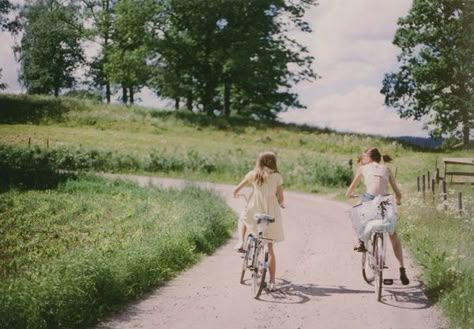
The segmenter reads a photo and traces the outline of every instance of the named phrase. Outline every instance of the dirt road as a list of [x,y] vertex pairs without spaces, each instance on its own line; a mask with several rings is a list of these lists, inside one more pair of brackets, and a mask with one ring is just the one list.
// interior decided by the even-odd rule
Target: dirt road
[[[391,250],[387,252],[389,268],[386,277],[394,278],[394,285],[384,287],[382,302],[376,302],[373,287],[363,281],[360,271],[360,254],[351,251],[355,240],[348,215],[349,205],[309,194],[285,192],[286,207],[283,211],[286,240],[274,246],[277,257],[277,283],[280,289],[273,293],[263,293],[259,300],[252,299],[250,286],[239,284],[241,257],[232,249],[236,241],[236,235],[212,255],[204,258],[195,266],[164,286],[97,327],[101,329],[155,328],[166,329],[228,329],[262,328],[283,329],[309,328],[396,329],[447,328],[445,322],[435,307],[427,300],[410,259],[406,260],[407,271],[411,281],[408,286],[403,286],[398,279],[398,266]],[[244,208],[244,200],[232,198],[232,186],[200,183],[201,186],[217,190],[237,213]],[[178,180],[141,177],[137,178],[126,176],[142,185],[181,186],[186,184]]]

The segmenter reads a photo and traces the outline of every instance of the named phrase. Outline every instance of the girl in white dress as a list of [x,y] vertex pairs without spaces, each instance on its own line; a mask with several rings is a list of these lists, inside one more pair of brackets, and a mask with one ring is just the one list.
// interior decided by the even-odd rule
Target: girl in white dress
[[[394,177],[389,167],[379,163],[382,159],[386,164],[392,160],[388,155],[381,155],[377,148],[370,148],[365,150],[360,159],[361,165],[358,169],[354,178],[346,193],[347,198],[352,197],[354,191],[363,177],[366,188],[366,192],[363,193],[361,202],[367,202],[372,200],[377,196],[388,195],[388,185],[391,186],[396,198],[397,205],[400,205],[402,196]],[[406,274],[403,258],[403,253],[401,243],[396,231],[389,235],[392,245],[394,253],[400,265],[400,276],[401,282],[405,285],[409,284],[409,280]],[[366,250],[363,242],[359,239],[359,243],[353,249],[361,252]]]
[[[250,182],[253,186],[253,192],[247,206],[242,213],[239,219],[239,242],[235,249],[241,249],[247,230],[254,233],[256,232],[256,223],[254,217],[256,213],[266,213],[273,216],[276,221],[267,227],[264,237],[276,241],[282,241],[284,238],[281,210],[284,201],[283,190],[283,180],[281,175],[278,171],[276,157],[273,152],[263,152],[258,155],[254,170],[250,171],[238,185],[234,190],[234,197],[238,197],[240,190]],[[269,270],[270,280],[269,291],[275,290],[276,260],[272,242],[268,243],[269,257]]]

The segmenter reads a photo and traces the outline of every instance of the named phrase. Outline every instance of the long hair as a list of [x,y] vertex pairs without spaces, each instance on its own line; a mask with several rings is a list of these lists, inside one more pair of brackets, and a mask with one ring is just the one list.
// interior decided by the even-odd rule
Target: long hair
[[276,155],[272,152],[267,151],[261,153],[258,155],[254,171],[254,179],[258,185],[262,185],[266,176],[269,174],[265,171],[265,167],[269,169],[273,172],[278,172]]
[[373,147],[365,150],[364,153],[368,155],[372,160],[378,163],[379,163],[382,159],[384,163],[388,163],[392,161],[392,159],[389,155],[385,154],[381,155],[380,151],[377,148]]

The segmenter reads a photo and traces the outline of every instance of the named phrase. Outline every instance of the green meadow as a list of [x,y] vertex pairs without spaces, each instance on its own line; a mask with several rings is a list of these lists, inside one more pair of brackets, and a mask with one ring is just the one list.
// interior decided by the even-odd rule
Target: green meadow
[[[391,165],[404,195],[399,230],[405,243],[418,264],[422,280],[431,299],[440,305],[454,328],[474,328],[474,277],[473,240],[474,190],[471,185],[448,185],[447,211],[437,193],[434,200],[428,192],[424,199],[416,189],[416,177],[440,167],[442,157],[472,156],[472,150],[424,150],[384,137],[341,133],[325,129],[275,122],[256,121],[235,117],[226,120],[184,111],[165,111],[134,106],[106,105],[72,99],[29,96],[0,95],[0,169],[2,173],[0,201],[0,253],[0,318],[7,320],[0,323],[4,328],[69,328],[86,326],[167,280],[205,254],[210,253],[228,238],[235,226],[235,216],[217,195],[193,187],[180,191],[136,187],[130,183],[108,181],[86,174],[90,172],[118,172],[183,178],[235,184],[253,167],[256,156],[260,151],[269,150],[276,152],[287,190],[326,194],[341,200],[353,174],[359,152],[374,145],[395,159]],[[461,214],[457,206],[458,192],[463,192],[464,209]],[[192,225],[183,225],[184,219],[190,217]],[[349,160],[355,164],[350,169]]]

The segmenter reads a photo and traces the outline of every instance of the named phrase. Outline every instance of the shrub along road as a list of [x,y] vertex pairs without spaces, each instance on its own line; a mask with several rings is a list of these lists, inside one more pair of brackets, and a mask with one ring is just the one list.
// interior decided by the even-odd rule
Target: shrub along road
[[[406,254],[406,266],[411,283],[404,287],[398,279],[398,265],[389,244],[386,277],[395,279],[393,285],[384,287],[382,302],[376,302],[373,287],[363,281],[360,269],[360,255],[351,250],[355,240],[348,214],[350,205],[318,196],[292,192],[285,192],[286,207],[283,211],[286,241],[276,244],[278,292],[263,293],[259,300],[253,300],[249,281],[246,286],[239,283],[241,257],[232,249],[237,240],[236,235],[211,255],[203,258],[198,264],[140,301],[130,305],[120,313],[97,326],[101,329],[152,328],[187,329],[192,328],[277,328],[281,329],[290,328],[390,328],[394,329],[447,328],[446,322],[436,307],[432,305],[423,292],[422,283],[416,279],[416,269]],[[179,187],[189,183],[181,180],[121,175],[109,176],[132,180],[141,185],[151,184],[166,187]],[[243,209],[245,200],[232,198],[233,186],[207,183],[195,183],[201,186],[217,190],[237,213]]]

